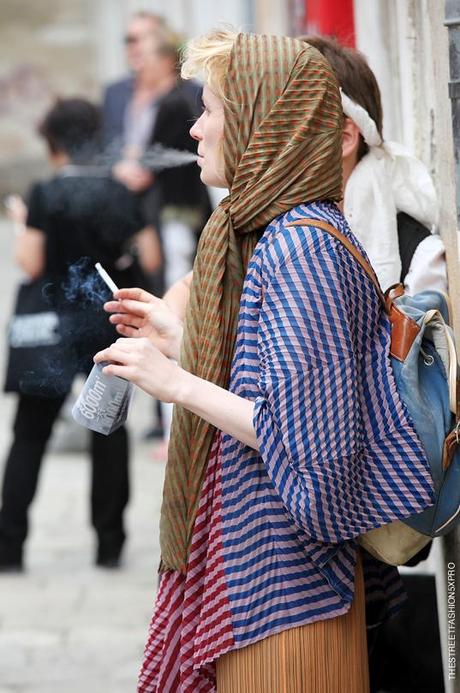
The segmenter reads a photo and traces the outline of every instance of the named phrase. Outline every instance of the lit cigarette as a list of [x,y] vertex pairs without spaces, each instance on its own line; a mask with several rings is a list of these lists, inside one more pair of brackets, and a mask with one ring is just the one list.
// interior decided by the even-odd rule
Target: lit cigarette
[[110,290],[114,293],[119,289],[110,276],[102,266],[100,263],[95,263],[95,267],[100,276],[106,284]]

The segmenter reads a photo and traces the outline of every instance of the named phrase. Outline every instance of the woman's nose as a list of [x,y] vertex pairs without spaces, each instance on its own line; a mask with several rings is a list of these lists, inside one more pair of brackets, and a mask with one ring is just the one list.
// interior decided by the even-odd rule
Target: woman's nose
[[190,134],[193,139],[199,142],[202,138],[201,125],[201,115],[194,124],[190,130]]

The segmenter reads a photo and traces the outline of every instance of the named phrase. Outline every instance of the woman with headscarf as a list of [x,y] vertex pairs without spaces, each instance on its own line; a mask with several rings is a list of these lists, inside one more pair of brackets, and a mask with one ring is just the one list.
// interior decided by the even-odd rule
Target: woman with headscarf
[[368,682],[362,567],[355,539],[363,532],[420,511],[433,503],[432,482],[423,451],[396,391],[389,360],[390,327],[371,280],[347,250],[322,227],[326,222],[339,230],[358,251],[362,252],[336,205],[341,196],[341,139],[342,113],[338,85],[325,59],[313,48],[294,39],[218,31],[189,43],[183,70],[185,78],[201,72],[205,78],[203,114],[190,131],[197,142],[202,181],[230,190],[204,229],[195,262],[184,324],[168,312],[167,304],[137,289],[119,291],[106,307],[124,338],[94,357],[111,363],[104,371],[128,379],[161,400],[176,403],[166,474],[161,521],[161,581],[139,681],[140,692],[199,691],[233,693],[273,692],[366,693]]

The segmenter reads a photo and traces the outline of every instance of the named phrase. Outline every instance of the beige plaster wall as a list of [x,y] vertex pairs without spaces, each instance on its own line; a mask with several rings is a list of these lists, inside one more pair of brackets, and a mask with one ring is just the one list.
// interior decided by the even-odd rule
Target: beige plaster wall
[[95,66],[94,34],[92,21],[94,17],[89,0],[1,0],[0,5],[0,194],[18,189],[22,191],[32,176],[42,174],[45,161],[43,146],[35,133],[35,128],[49,105],[57,95],[83,95],[95,97],[99,91]]

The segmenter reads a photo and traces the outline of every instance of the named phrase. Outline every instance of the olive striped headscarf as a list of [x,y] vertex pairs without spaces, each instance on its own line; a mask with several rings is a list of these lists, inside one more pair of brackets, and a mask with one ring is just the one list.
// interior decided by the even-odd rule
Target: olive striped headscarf
[[[224,388],[228,387],[235,342],[239,305],[247,266],[263,228],[277,216],[301,203],[322,199],[340,199],[342,182],[341,144],[342,116],[338,86],[327,62],[315,48],[294,39],[250,34],[238,34],[232,50],[225,85],[224,161],[229,193],[212,215],[202,234],[194,267],[192,287],[185,321],[181,365],[187,370]],[[166,474],[160,529],[162,559],[161,570],[173,569],[185,572],[200,492],[215,431],[209,423],[180,407],[175,407]]]

